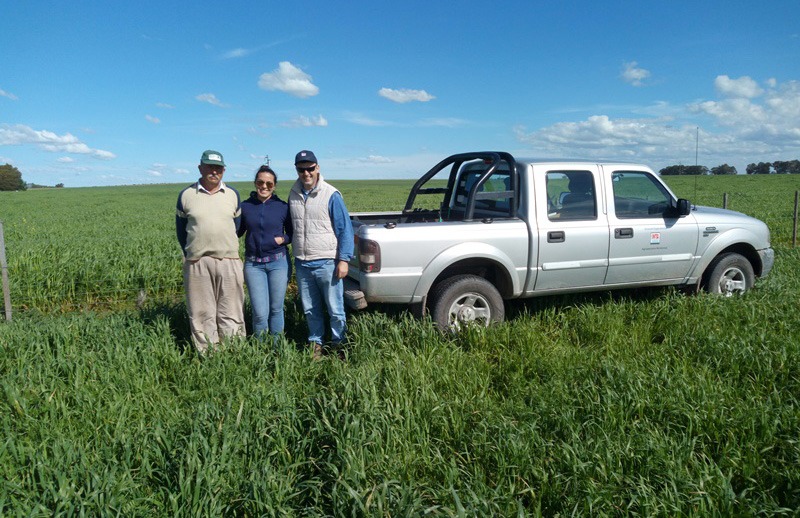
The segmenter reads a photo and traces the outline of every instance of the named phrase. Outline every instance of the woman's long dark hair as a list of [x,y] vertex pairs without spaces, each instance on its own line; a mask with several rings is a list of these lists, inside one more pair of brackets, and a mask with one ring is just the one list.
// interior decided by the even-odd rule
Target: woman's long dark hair
[[263,166],[260,166],[255,175],[254,181],[256,181],[259,174],[263,172],[269,173],[273,175],[275,182],[277,182],[278,178],[276,173],[275,172],[270,166],[266,165],[261,165]]

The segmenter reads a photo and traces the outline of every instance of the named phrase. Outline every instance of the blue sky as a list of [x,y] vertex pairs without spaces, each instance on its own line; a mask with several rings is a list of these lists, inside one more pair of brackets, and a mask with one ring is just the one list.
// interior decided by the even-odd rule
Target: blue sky
[[800,158],[800,1],[690,1],[456,2],[419,1],[195,2],[11,2],[3,1],[0,47],[0,162],[16,165],[27,182],[79,186],[194,182],[201,152],[209,147],[225,154],[228,181],[250,180],[266,154],[282,179],[293,179],[293,154],[305,148],[315,151],[327,179],[416,178],[448,154],[476,150],[503,150],[519,156],[591,158],[644,162],[657,170],[672,164],[733,165],[743,174],[747,163]]

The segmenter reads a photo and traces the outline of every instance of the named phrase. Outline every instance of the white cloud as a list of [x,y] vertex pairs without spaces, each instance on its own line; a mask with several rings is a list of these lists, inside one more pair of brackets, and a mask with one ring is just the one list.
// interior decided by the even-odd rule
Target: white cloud
[[422,119],[419,124],[420,126],[433,127],[446,127],[450,128],[461,127],[467,124],[467,120],[456,118],[454,118],[434,118]]
[[145,115],[145,119],[150,122],[154,124],[160,124],[160,122],[161,122],[159,118],[151,116],[148,114],[149,115]]
[[558,123],[529,135],[524,135],[524,129],[519,127],[516,130],[520,139],[531,143],[546,153],[561,152],[566,149],[576,149],[592,156],[598,151],[605,153],[644,146],[666,146],[678,139],[683,139],[689,129],[694,133],[694,127],[675,128],[662,119],[621,119],[613,120],[604,115],[594,115],[583,121]]
[[715,80],[715,88],[722,96],[732,98],[743,98],[748,99],[757,97],[761,95],[763,91],[754,80],[749,77],[745,76],[733,80],[726,75],[720,75]]
[[221,55],[221,59],[233,59],[242,58],[269,48],[277,46],[295,39],[302,38],[302,34],[296,34],[284,39],[277,40],[263,44],[253,48],[244,48],[242,47],[233,49],[226,52]]
[[0,97],[5,97],[15,101],[19,98],[15,95],[2,89],[0,89]]
[[[672,116],[614,119],[604,115],[595,115],[581,121],[559,123],[530,132],[519,126],[514,129],[519,140],[529,146],[540,156],[566,156],[590,158],[625,159],[645,161],[656,168],[677,163],[694,163],[696,145],[699,149],[699,161],[710,167],[723,163],[735,164],[742,173],[747,163],[794,158],[800,154],[800,128],[797,123],[800,118],[800,82],[772,83],[768,81],[763,88],[746,78],[733,79],[719,79],[714,83],[722,96],[735,93],[738,97],[704,101],[685,106],[682,117]],[[690,117],[699,115],[710,119],[703,122]],[[755,98],[742,97],[759,91],[760,95]]]
[[169,109],[174,109],[174,106],[171,105],[166,103],[158,102],[160,103],[156,103],[156,106],[160,108]]
[[178,168],[174,170],[178,174],[189,174],[190,172],[189,170],[182,168]]
[[200,94],[194,98],[199,101],[208,103],[217,106],[221,107],[225,107],[228,105],[223,104],[214,94],[210,93],[206,93]]
[[324,127],[328,126],[328,121],[321,114],[315,117],[299,116],[283,124],[283,126],[288,127]]
[[800,118],[800,81],[791,81],[771,87],[768,81],[766,91],[748,77],[743,77],[736,80],[730,80],[725,76],[719,76],[715,84],[720,91],[720,84],[724,85],[722,93],[737,96],[717,101],[707,101],[689,105],[690,112],[708,115],[719,125],[729,129],[738,139],[770,145],[800,146],[800,129],[797,122]]
[[152,170],[152,169],[146,172],[147,175],[154,177],[159,177],[163,176],[161,172],[156,170]]
[[117,156],[108,151],[91,148],[69,132],[61,136],[46,130],[35,130],[27,126],[18,124],[17,125],[1,124],[0,129],[0,145],[17,145],[32,144],[47,151],[63,153],[87,154],[102,159],[113,159]]
[[402,89],[392,89],[383,87],[378,91],[378,95],[394,102],[399,103],[405,103],[413,101],[426,102],[433,100],[435,97],[429,94],[424,90]]
[[720,101],[706,101],[690,105],[690,111],[696,113],[703,113],[709,115],[715,119],[717,123],[723,126],[733,127],[743,124],[751,125],[758,120],[761,123],[766,122],[769,118],[762,105],[754,104],[746,99],[737,98],[735,99],[727,99]]
[[58,162],[65,163],[72,163],[76,161],[71,157],[65,156],[57,159]]
[[252,53],[253,49],[237,48],[229,51],[223,54],[222,57],[224,59],[228,59],[244,57]]
[[102,150],[94,150],[91,154],[96,157],[99,158],[108,160],[111,159],[116,158],[116,155],[110,152]]
[[380,127],[391,126],[395,124],[389,122],[371,118],[365,115],[358,113],[350,113],[346,115],[346,120],[351,123],[363,126],[372,127]]
[[636,87],[643,85],[643,81],[650,77],[651,73],[647,70],[639,67],[637,61],[632,61],[630,62],[623,63],[623,71],[621,75],[624,81]]
[[390,158],[378,155],[370,155],[359,159],[360,162],[372,164],[389,164],[394,162]]
[[279,62],[279,67],[272,72],[262,74],[259,79],[258,85],[261,89],[275,91],[280,91],[299,98],[305,98],[317,95],[320,89],[312,83],[312,77],[288,61]]

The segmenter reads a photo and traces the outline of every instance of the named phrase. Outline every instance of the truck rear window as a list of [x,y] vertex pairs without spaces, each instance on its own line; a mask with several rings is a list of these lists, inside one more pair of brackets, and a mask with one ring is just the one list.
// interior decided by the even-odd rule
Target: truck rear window
[[[510,216],[511,210],[511,203],[515,195],[511,189],[511,178],[508,170],[496,170],[484,184],[479,187],[477,193],[496,193],[497,197],[489,199],[476,199],[475,210],[494,217]],[[465,209],[470,191],[486,170],[486,168],[474,169],[474,164],[465,166],[458,178],[453,199],[450,207],[456,211]]]

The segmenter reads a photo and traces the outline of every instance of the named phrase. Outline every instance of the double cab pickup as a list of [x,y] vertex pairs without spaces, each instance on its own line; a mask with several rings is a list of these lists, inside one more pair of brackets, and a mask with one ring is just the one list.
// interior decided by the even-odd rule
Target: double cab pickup
[[506,152],[476,152],[453,155],[443,160],[415,182],[402,211],[351,214],[357,249],[346,283],[346,301],[351,308],[364,308],[369,303],[408,304],[417,315],[427,311],[439,327],[451,330],[471,321],[483,325],[504,320],[504,300],[558,294],[637,287],[674,285],[728,296],[745,292],[770,272],[775,259],[767,226],[760,220],[729,210],[692,205],[688,200],[676,197],[658,175],[646,166],[630,163],[516,158]]

